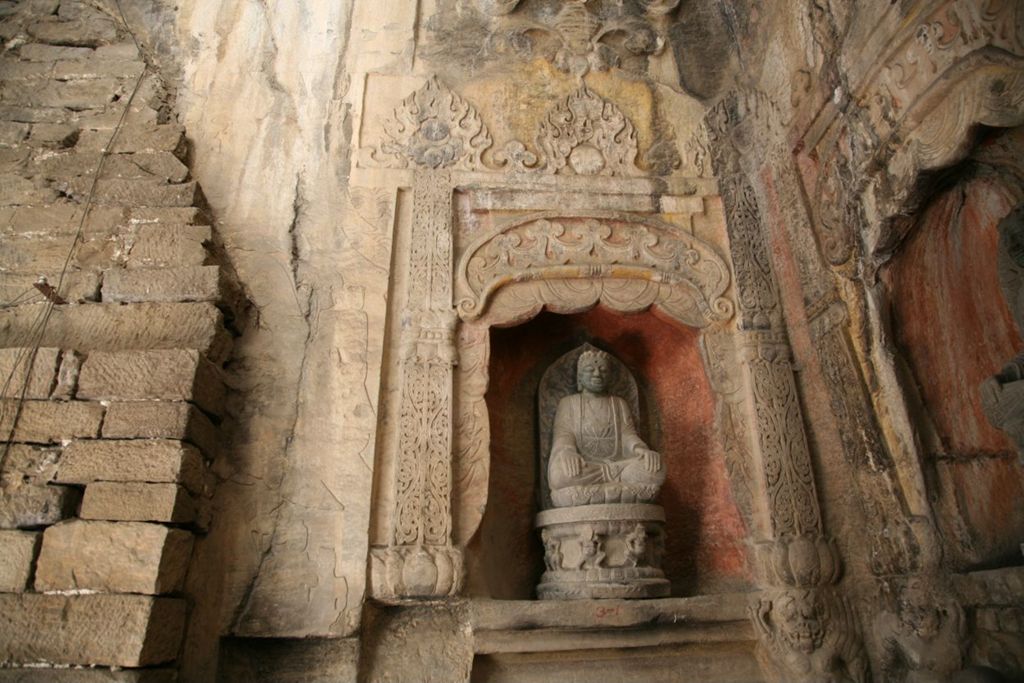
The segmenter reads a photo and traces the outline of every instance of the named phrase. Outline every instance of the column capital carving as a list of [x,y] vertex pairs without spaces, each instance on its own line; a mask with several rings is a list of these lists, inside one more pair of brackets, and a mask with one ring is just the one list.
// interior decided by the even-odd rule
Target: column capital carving
[[782,536],[771,541],[757,543],[756,548],[760,573],[771,585],[789,588],[811,588],[834,584],[841,575],[841,563],[838,551],[832,539],[822,535],[812,534]]

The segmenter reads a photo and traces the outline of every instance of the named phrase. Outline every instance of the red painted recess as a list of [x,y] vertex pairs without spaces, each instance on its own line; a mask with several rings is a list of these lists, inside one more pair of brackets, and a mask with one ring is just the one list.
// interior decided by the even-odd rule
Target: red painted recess
[[699,347],[699,330],[677,324],[655,310],[625,315],[599,306],[582,314],[562,315],[544,312],[525,324],[491,331],[490,381],[487,399],[491,426],[491,468],[488,506],[475,547],[485,581],[479,582],[481,591],[497,598],[528,598],[542,570],[542,551],[531,521],[536,509],[536,393],[541,375],[558,357],[586,341],[615,354],[633,372],[647,401],[647,438],[651,446],[662,452],[668,467],[667,481],[659,497],[667,516],[667,548],[663,566],[677,596],[745,589],[750,584],[743,539],[747,535],[729,487],[721,444],[714,427],[715,399],[706,375]]

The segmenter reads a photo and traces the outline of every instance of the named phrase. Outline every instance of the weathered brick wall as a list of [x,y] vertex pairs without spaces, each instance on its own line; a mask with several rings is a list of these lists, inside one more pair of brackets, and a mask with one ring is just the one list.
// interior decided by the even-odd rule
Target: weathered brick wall
[[[220,368],[231,340],[223,325],[221,269],[207,252],[212,233],[197,205],[198,188],[189,177],[183,128],[165,121],[167,105],[160,81],[118,19],[76,0],[0,1],[0,234],[0,377],[2,393],[0,485],[0,667],[0,681],[172,680],[188,613],[183,587],[195,536],[206,527],[204,500],[209,496],[208,466],[216,454],[225,394]],[[28,664],[116,667],[111,670],[17,668]]]

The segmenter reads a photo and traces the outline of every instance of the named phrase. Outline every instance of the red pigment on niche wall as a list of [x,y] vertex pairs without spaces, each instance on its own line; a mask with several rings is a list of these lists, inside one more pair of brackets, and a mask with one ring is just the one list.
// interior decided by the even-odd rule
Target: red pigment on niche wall
[[[481,529],[482,538],[481,556],[506,555],[508,562],[491,568],[491,575],[506,571],[510,562],[524,562],[533,568],[496,592],[508,592],[494,597],[520,597],[540,576],[542,557],[531,521],[536,509],[536,390],[541,375],[558,357],[586,341],[614,353],[646,388],[655,405],[660,434],[646,436],[663,455],[667,468],[667,480],[659,499],[666,512],[667,543],[664,568],[676,595],[744,588],[749,582],[743,543],[746,533],[730,491],[721,447],[714,430],[715,398],[706,376],[698,344],[699,331],[675,324],[652,312],[624,315],[598,307],[582,314],[568,316],[544,313],[522,326],[492,330],[490,380],[487,400],[491,423],[491,478],[489,503]],[[524,496],[522,486],[532,485],[530,494]]]
[[981,178],[963,182],[939,194],[928,206],[915,232],[883,275],[892,297],[897,339],[911,367],[925,403],[948,453],[959,455],[1013,451],[1012,444],[1003,433],[992,427],[981,410],[978,386],[997,371],[1023,347],[1002,294],[997,277],[998,223],[1014,205],[1006,188],[993,179]]

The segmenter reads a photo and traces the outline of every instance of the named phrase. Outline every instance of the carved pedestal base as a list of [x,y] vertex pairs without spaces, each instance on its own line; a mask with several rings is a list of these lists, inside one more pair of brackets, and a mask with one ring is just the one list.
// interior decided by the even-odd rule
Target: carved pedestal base
[[660,567],[664,546],[664,512],[661,506],[649,504],[606,504],[549,509],[539,513],[535,521],[544,542],[546,569],[536,590],[540,599],[644,598],[669,596],[670,585]]

